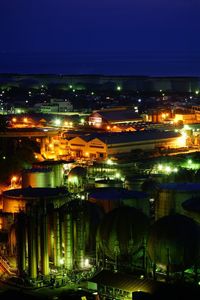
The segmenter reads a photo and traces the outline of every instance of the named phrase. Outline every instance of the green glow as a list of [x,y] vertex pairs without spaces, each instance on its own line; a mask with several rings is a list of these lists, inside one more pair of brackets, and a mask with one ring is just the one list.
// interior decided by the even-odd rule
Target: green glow
[[71,85],[69,85],[69,88],[72,89],[74,87]]
[[196,90],[195,93],[197,96],[199,94],[199,90]]
[[121,86],[117,86],[117,91],[121,91],[122,87],[121,89]]
[[192,164],[192,160],[190,159],[186,162],[188,162],[188,164]]

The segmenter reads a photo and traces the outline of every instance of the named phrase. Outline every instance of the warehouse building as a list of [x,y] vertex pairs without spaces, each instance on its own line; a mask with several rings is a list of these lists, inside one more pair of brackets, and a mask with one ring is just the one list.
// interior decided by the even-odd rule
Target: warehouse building
[[150,151],[155,150],[161,148],[177,148],[182,146],[183,139],[181,134],[171,131],[146,130],[146,131],[127,132],[119,133],[100,133],[84,135],[75,137],[68,140],[68,145],[69,151],[73,157],[82,157],[100,159],[104,159],[110,156],[117,154],[124,153],[128,153],[134,150],[139,149],[145,151]]

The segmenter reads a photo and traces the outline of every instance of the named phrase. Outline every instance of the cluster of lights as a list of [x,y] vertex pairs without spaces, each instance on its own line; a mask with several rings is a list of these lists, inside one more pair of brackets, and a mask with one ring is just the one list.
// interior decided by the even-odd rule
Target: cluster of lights
[[73,127],[73,122],[64,121],[62,124],[62,121],[59,119],[55,119],[54,122],[55,126],[59,126],[58,127],[62,126],[69,127]]
[[157,166],[157,169],[158,171],[163,173],[166,174],[176,173],[178,172],[178,168],[176,167],[174,168],[168,165],[164,165],[160,164]]

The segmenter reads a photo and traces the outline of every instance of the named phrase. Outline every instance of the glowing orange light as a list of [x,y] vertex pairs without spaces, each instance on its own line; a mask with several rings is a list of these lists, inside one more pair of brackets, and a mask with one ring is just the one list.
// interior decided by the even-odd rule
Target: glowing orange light
[[11,179],[12,182],[16,182],[18,178],[16,177],[18,176],[13,176]]

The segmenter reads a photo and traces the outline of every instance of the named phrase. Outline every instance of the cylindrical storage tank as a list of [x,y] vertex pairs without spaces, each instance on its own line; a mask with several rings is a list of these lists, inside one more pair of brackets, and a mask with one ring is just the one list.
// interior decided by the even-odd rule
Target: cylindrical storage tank
[[95,183],[95,188],[99,188],[114,187],[119,188],[121,187],[122,189],[123,185],[123,181],[115,179],[103,179],[99,180],[96,180]]
[[36,232],[37,234],[37,229],[36,216],[34,210],[30,208],[28,214],[28,234],[27,232],[28,238],[28,269],[29,277],[32,279],[36,279],[37,277],[37,270],[38,266],[37,259],[37,240],[36,242],[37,237]]
[[63,185],[64,181],[64,172],[63,163],[59,163],[55,164],[51,166],[54,176],[54,187],[58,187]]
[[24,273],[26,269],[26,230],[27,226],[26,219],[26,214],[25,216],[24,212],[20,212],[17,216],[16,232],[17,250],[17,261],[18,271],[20,276],[24,276]]
[[149,199],[147,194],[142,192],[136,191],[131,191],[126,189],[113,187],[106,187],[104,188],[97,188],[93,190],[89,193],[88,198],[89,201],[97,204],[101,207],[103,208],[106,213],[114,209],[115,208],[122,206],[129,206],[134,207],[140,210],[147,215],[149,215],[150,208],[149,205]]
[[48,205],[52,204],[51,205],[56,208],[62,206],[65,202],[66,204],[66,198],[69,194],[66,188],[33,188],[29,187],[27,188],[19,189],[15,189],[4,191],[2,195],[3,201],[3,208],[4,212],[17,213],[21,211],[25,211],[26,207],[26,204],[31,204],[40,202],[41,198],[43,200],[48,200]]
[[[5,191],[3,194],[3,212],[8,213],[18,213],[25,210],[26,201],[22,198],[21,199],[17,197],[11,195],[11,191],[7,191],[7,194]],[[8,195],[9,193],[9,197]]]
[[192,219],[182,215],[176,214],[174,215],[166,216],[160,219],[156,222],[151,227],[147,244],[147,252],[152,263],[164,270],[168,270],[172,272],[183,271],[189,267],[193,266],[198,262],[199,244],[199,227]]
[[44,160],[46,161],[35,163],[33,166],[36,168],[47,168],[52,170],[52,187],[58,187],[63,186],[64,182],[64,166],[66,163],[67,162],[60,160],[61,161],[56,161]]
[[22,188],[25,188],[30,187],[35,188],[40,187],[38,188],[49,187],[54,187],[53,173],[51,169],[49,168],[35,168],[33,169],[29,169],[23,170],[22,175]]
[[[97,205],[93,203],[87,201],[83,201],[73,200],[64,207],[62,209],[63,218],[64,222],[64,239],[66,247],[65,250],[65,263],[68,264],[69,261],[69,268],[71,265],[71,256],[73,259],[73,263],[74,267],[78,262],[78,267],[83,268],[87,267],[85,264],[85,256],[87,259],[91,257],[95,258],[96,252],[96,242],[95,238],[96,236],[97,228],[104,214],[102,209]],[[73,247],[73,255],[71,252],[71,247]],[[68,262],[66,260],[68,255]],[[71,239],[71,235],[74,237]]]
[[166,183],[168,184],[163,184],[159,185],[157,197],[155,203],[155,219],[157,220],[160,218],[173,213],[185,214],[185,212],[182,206],[182,203],[186,200],[191,197],[195,197],[200,194],[200,184],[198,183]]
[[63,224],[64,228],[64,240],[65,258],[65,266],[67,270],[72,270],[73,266],[74,257],[73,248],[73,227],[72,214],[70,213],[66,213],[64,216],[64,220]]
[[49,263],[48,246],[48,230],[47,215],[45,211],[43,211],[42,215],[41,213],[40,227],[41,231],[40,236],[41,254],[41,272],[44,276],[48,276],[49,274]]
[[78,268],[82,268],[84,267],[85,251],[86,245],[85,241],[84,218],[83,211],[80,210],[77,215],[76,222],[76,245],[75,258],[77,265]]
[[138,210],[132,207],[121,207],[113,210],[105,215],[100,224],[98,228],[97,235],[97,241],[98,249],[106,256],[112,260],[114,260],[116,256],[116,251],[119,260],[126,260],[126,264],[128,259],[134,260],[133,256],[138,254],[142,248],[144,249],[146,242],[147,232],[148,234],[149,221],[148,217]]
[[55,266],[60,267],[61,257],[61,248],[62,250],[61,243],[61,232],[60,217],[59,210],[54,210],[53,215],[53,240],[54,264]]

